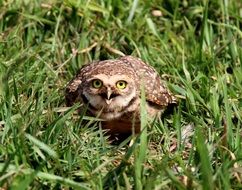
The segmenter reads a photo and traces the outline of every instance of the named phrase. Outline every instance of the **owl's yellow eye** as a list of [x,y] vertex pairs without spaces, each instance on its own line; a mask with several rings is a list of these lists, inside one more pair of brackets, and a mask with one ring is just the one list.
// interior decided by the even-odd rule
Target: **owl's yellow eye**
[[92,87],[95,88],[101,88],[103,84],[101,80],[97,79],[94,79],[92,82]]
[[125,89],[127,85],[127,82],[122,80],[121,80],[116,83],[116,87],[120,89]]

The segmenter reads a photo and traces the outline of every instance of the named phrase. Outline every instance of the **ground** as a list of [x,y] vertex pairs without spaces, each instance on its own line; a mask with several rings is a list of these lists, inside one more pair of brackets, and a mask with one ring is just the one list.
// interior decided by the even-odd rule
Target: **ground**
[[[55,1],[25,0],[7,1],[0,1],[0,169],[0,188],[5,189],[144,189],[242,189],[242,31],[242,4],[240,0],[222,1],[191,1],[153,0],[149,1],[127,0]],[[78,104],[70,108],[66,107],[64,99],[64,87],[81,66],[90,61],[116,58],[124,54],[137,56],[156,68],[170,89],[179,99],[177,107],[166,113],[158,121],[146,123],[145,113],[141,115],[143,132],[138,136],[118,144],[111,144],[99,128],[97,119],[86,116],[84,111],[77,114]]]

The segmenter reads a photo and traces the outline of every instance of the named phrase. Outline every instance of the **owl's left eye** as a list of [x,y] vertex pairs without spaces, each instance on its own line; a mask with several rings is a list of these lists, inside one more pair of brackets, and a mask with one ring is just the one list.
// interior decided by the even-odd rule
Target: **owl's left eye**
[[95,88],[101,88],[103,84],[101,80],[97,79],[94,79],[92,82],[92,87]]
[[125,89],[127,86],[127,82],[125,81],[121,80],[116,83],[116,87],[120,89]]

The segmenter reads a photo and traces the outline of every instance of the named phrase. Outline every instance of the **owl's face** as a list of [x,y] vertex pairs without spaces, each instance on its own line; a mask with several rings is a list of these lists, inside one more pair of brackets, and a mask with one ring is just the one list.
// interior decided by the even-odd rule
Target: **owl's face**
[[83,102],[87,104],[90,111],[95,115],[99,115],[103,119],[114,119],[120,117],[122,110],[126,109],[129,105],[131,101],[133,101],[136,96],[137,92],[135,81],[127,76],[123,75],[111,75],[111,76],[104,74],[98,74],[87,79],[84,86],[82,90],[82,96]]

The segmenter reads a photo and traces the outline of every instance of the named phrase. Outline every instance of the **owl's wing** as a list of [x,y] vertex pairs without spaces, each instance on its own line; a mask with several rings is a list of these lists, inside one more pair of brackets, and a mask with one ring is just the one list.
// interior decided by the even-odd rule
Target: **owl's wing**
[[151,102],[158,105],[158,106],[165,107],[169,105],[170,104],[177,104],[177,100],[175,96],[170,92],[166,85],[162,82],[160,76],[159,78],[158,73],[155,78],[154,83],[146,83],[145,85],[146,93],[146,97],[147,101]]
[[81,84],[82,83],[81,78],[77,78],[79,77],[72,79],[68,84],[66,88],[65,93],[66,104],[67,106],[71,106],[75,103],[81,100],[80,98],[80,94],[79,94],[78,90]]
[[170,104],[177,104],[177,100],[175,96],[171,94],[168,90],[164,90],[166,91],[161,92],[154,97],[154,95],[149,93],[146,93],[146,99],[147,101],[157,105],[158,106],[165,107],[169,105]]

